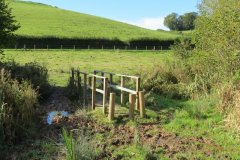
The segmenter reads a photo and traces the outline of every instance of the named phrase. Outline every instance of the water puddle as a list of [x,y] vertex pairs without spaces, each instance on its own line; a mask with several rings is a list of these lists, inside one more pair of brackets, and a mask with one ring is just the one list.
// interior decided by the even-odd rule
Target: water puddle
[[52,111],[48,113],[47,120],[47,124],[50,125],[51,125],[55,116],[60,116],[67,117],[68,116],[68,112],[64,111]]

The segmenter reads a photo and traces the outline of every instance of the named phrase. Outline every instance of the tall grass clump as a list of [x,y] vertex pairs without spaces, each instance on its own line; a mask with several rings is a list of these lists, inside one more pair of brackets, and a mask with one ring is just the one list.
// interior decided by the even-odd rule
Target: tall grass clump
[[76,139],[73,138],[73,134],[71,130],[69,134],[65,128],[64,128],[62,133],[64,141],[67,154],[66,157],[67,160],[80,160],[78,159],[85,160],[91,160],[96,159],[98,155],[98,151],[96,150],[96,146],[91,142],[87,136],[82,133],[79,135],[78,135]]
[[38,95],[37,91],[33,89],[32,85],[25,81],[22,81],[20,84],[18,81],[11,79],[10,74],[2,69],[0,75],[0,141],[1,143],[6,142],[15,142],[26,136],[25,133],[26,135],[25,129],[31,126],[35,113],[35,108],[38,102]]

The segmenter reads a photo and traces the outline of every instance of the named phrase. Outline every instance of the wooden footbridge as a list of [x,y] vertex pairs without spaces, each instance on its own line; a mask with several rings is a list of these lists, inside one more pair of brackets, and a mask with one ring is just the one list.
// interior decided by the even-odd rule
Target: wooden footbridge
[[[88,104],[88,97],[87,90],[90,89],[91,91],[91,108],[94,110],[96,106],[96,94],[98,93],[102,95],[102,103],[103,113],[107,115],[107,104],[109,104],[108,112],[108,116],[110,120],[114,119],[115,108],[116,92],[120,90],[120,99],[121,105],[125,104],[126,100],[124,95],[129,94],[129,118],[134,121],[134,109],[140,112],[140,116],[143,118],[145,115],[145,110],[144,91],[140,91],[140,77],[121,74],[117,74],[98,70],[94,70],[92,74],[86,73],[87,72],[82,72],[78,69],[71,69],[70,82],[77,88],[79,96],[86,107]],[[127,88],[126,82],[130,82],[128,81],[132,81],[134,89]],[[117,84],[114,79],[120,79]]]

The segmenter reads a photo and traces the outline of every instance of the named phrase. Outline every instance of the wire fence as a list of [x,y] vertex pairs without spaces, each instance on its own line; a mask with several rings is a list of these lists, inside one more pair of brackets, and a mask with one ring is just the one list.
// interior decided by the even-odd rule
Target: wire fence
[[131,45],[133,46],[128,45],[124,46],[115,45],[111,46],[97,45],[61,45],[63,44],[57,45],[39,44],[25,44],[21,45],[15,45],[14,48],[12,47],[7,49],[13,49],[19,50],[17,49],[26,50],[50,50],[54,49],[61,50],[88,50],[92,49],[105,50],[145,50],[149,51],[162,50],[169,50],[170,48],[170,46],[161,46],[143,45],[138,46],[136,45]]

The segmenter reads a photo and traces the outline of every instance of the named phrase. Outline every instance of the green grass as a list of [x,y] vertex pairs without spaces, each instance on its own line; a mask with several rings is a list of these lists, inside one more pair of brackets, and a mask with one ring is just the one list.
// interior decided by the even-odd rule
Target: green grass
[[156,64],[160,63],[164,60],[171,59],[172,52],[168,51],[161,52],[161,51],[152,52],[142,51],[125,51],[101,50],[97,50],[65,51],[61,51],[57,50],[49,51],[25,51],[5,50],[5,61],[9,61],[13,60],[23,65],[24,64],[30,62],[37,62],[47,67],[49,71],[50,79],[50,83],[62,86],[66,85],[68,80],[71,67],[79,68],[83,71],[91,73],[95,70],[102,70],[117,73],[135,74],[141,70],[152,67]]
[[23,36],[43,37],[50,36],[64,38],[100,38],[115,39],[119,39],[123,41],[127,41],[131,39],[140,39],[145,38],[154,39],[152,38],[161,39],[174,39],[182,35],[175,33],[163,31],[154,31],[115,21],[95,16],[74,12],[61,9],[51,6],[30,2],[24,2],[11,0],[10,2],[10,6],[14,15],[16,20],[20,23],[21,27],[15,34]]

